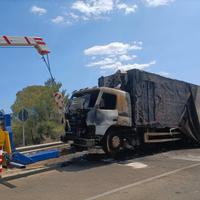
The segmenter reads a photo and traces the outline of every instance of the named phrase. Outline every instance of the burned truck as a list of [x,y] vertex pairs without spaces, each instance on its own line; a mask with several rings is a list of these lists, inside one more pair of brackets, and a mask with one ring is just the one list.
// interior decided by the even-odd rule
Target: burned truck
[[125,150],[126,149],[134,149],[148,143],[157,143],[175,141],[185,139],[198,142],[200,141],[200,87],[196,85],[177,80],[175,80],[151,73],[135,69],[124,72],[119,71],[112,75],[104,77],[100,77],[98,83],[98,87],[82,89],[74,92],[66,107],[66,111],[65,115],[66,121],[65,135],[61,138],[64,141],[72,140],[75,147],[82,148],[86,148],[101,147],[107,153],[113,155]]

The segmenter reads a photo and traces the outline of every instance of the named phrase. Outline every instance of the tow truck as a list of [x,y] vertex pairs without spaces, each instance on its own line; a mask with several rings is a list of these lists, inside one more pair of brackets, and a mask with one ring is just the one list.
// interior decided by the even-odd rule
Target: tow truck
[[[60,155],[60,151],[56,149],[52,150],[44,151],[33,154],[28,156],[21,153],[16,150],[13,139],[13,134],[11,124],[11,115],[9,114],[5,114],[2,112],[0,112],[0,175],[2,171],[2,164],[6,166],[23,167],[25,167],[25,165],[34,163],[43,160],[59,157]],[[54,82],[54,79],[52,74],[48,55],[50,51],[47,46],[43,39],[40,37],[31,37],[23,36],[25,37],[11,36],[7,36],[3,35],[5,36],[0,36],[0,47],[22,47],[20,46],[29,47],[34,47],[41,56],[47,68],[53,82]],[[58,106],[59,111],[62,109],[63,101],[61,94],[58,92],[54,94],[55,100]]]

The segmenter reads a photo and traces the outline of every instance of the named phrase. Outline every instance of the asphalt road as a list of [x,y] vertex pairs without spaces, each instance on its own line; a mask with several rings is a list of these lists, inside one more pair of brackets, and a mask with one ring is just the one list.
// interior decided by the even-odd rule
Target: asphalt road
[[171,200],[200,200],[200,148],[188,149],[181,149],[176,149],[178,150],[167,149],[167,151],[154,151],[153,154],[141,153],[138,155],[132,156],[125,160],[121,161],[117,161],[107,158],[103,155],[85,156],[76,155],[76,158],[70,159],[58,166],[47,169],[42,172],[38,172],[32,175],[28,174],[22,177],[5,179],[0,185],[0,199],[17,200],[97,200]]

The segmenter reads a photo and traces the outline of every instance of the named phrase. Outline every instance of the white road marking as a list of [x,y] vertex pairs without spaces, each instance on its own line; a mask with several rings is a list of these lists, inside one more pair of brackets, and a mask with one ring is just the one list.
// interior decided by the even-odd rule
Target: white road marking
[[199,166],[200,166],[200,163],[198,163],[184,167],[174,170],[158,175],[152,177],[130,184],[114,189],[98,195],[85,199],[86,200],[95,200],[100,198],[103,197],[110,195],[114,193],[116,193],[123,190],[136,186],[141,185],[148,182],[164,177],[180,172],[187,169],[193,168]]
[[118,165],[131,167],[135,169],[147,168],[146,167],[148,166],[146,164],[139,162],[132,162],[128,161],[130,162],[126,161],[124,161],[116,162],[114,159],[110,158],[106,158],[108,159],[103,159],[104,162],[113,163],[120,164]]
[[148,166],[146,164],[139,162],[134,162],[130,163],[124,163],[126,164],[120,163],[120,165],[125,166],[131,167],[135,169],[147,168],[146,167]]
[[178,156],[173,156],[170,158],[175,159],[190,161],[196,161],[200,162],[200,156],[188,155],[183,156],[179,155],[181,156],[177,155]]

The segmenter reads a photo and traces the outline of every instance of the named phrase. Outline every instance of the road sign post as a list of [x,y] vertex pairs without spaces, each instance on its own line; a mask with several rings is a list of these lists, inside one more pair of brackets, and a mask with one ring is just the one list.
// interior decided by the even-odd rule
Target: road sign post
[[24,121],[22,127],[23,131],[22,129],[23,139],[23,146],[25,146],[25,130]]
[[26,122],[29,116],[28,111],[24,108],[19,112],[18,117],[22,122],[22,132],[23,142],[23,146],[25,146],[25,120]]

